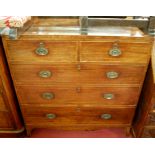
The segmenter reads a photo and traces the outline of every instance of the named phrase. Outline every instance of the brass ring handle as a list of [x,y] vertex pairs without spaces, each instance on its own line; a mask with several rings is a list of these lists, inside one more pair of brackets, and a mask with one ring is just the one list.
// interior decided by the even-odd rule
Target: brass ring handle
[[106,73],[107,78],[111,79],[118,78],[119,77],[119,73],[114,71],[111,71]]
[[44,70],[39,72],[39,76],[43,78],[48,78],[52,76],[52,72],[47,70]]
[[46,116],[48,119],[52,119],[56,118],[56,115],[52,113],[48,114],[46,114]]
[[101,117],[101,119],[108,120],[112,118],[112,115],[110,114],[102,114]]
[[46,92],[42,94],[42,98],[45,99],[50,100],[55,98],[55,97],[54,93],[52,93]]
[[109,50],[109,55],[115,57],[120,56],[122,53],[120,49],[119,48],[117,43],[114,43],[112,49]]
[[48,54],[48,50],[44,47],[44,43],[40,43],[38,48],[37,48],[35,52],[37,55],[44,56]]
[[113,99],[114,98],[114,94],[108,93],[104,94],[103,93],[103,98],[109,100]]
[[120,56],[122,54],[121,50],[117,48],[114,48],[109,51],[109,55],[115,57]]

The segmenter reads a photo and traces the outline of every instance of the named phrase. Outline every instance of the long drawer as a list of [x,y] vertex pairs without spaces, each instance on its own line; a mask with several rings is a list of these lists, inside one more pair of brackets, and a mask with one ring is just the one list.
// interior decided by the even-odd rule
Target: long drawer
[[129,124],[131,123],[135,108],[106,108],[101,106],[99,107],[51,107],[45,108],[35,107],[37,108],[25,106],[22,109],[24,116],[25,121],[27,125],[31,124],[35,126],[40,125],[44,126],[65,125],[80,124],[78,125],[85,124],[104,124],[102,125],[110,124],[114,124],[112,125],[119,124]]
[[82,62],[103,62],[128,63],[147,64],[150,56],[149,57],[150,53],[151,45],[150,46],[146,43],[127,43],[117,42],[119,43],[111,42],[81,42],[80,47],[80,57]]
[[64,42],[46,41],[41,40],[39,41],[36,40],[32,41],[25,40],[23,41],[17,40],[19,41],[11,41],[11,40],[7,42],[7,52],[8,60],[11,61],[21,61],[34,63],[39,62],[45,63],[50,62],[76,62],[77,60],[77,48],[78,50],[77,43],[75,42]]
[[11,64],[10,66],[12,73],[13,78],[15,83],[20,84],[39,84],[68,83],[74,83],[83,85],[86,84],[137,84],[141,84],[143,80],[143,78],[145,74],[145,70],[146,70],[144,66],[128,65],[108,65],[86,64],[79,64],[81,65],[75,64],[63,64],[41,65],[42,64],[35,65]]
[[84,87],[64,86],[59,87],[53,86],[34,86],[28,85],[26,86],[18,86],[16,87],[18,96],[22,104],[26,104],[33,105],[37,104],[40,105],[57,105],[80,104],[109,105],[136,105],[139,95],[139,87],[109,87]]

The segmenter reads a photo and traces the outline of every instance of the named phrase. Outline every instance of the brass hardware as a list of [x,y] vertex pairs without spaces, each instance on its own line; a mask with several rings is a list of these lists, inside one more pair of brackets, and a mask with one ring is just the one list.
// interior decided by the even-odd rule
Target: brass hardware
[[47,100],[54,99],[55,95],[52,93],[47,92],[42,94],[42,98],[47,99]]
[[51,71],[45,70],[39,72],[39,76],[43,78],[48,78],[52,76],[52,75]]
[[106,99],[110,100],[114,98],[114,94],[108,93],[104,94],[103,93],[103,97]]
[[77,87],[76,90],[77,93],[80,93],[81,91],[81,87]]
[[107,78],[111,79],[118,78],[119,74],[118,72],[111,71],[106,73],[107,77]]
[[119,48],[117,43],[114,43],[112,49],[109,50],[109,55],[115,57],[120,56],[122,53],[120,49]]
[[103,119],[107,120],[112,118],[111,114],[102,114],[101,117],[101,119]]
[[79,64],[77,64],[77,70],[80,71],[81,69],[81,65]]
[[52,113],[48,114],[46,114],[46,116],[48,119],[52,119],[56,118],[56,115]]
[[37,55],[43,56],[48,54],[48,50],[45,48],[44,47],[44,43],[40,43],[38,48],[37,48],[35,52],[36,52]]

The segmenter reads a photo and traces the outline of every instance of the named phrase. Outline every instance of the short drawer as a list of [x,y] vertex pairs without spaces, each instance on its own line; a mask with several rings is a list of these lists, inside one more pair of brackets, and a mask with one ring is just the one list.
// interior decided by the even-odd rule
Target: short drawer
[[32,41],[25,40],[11,41],[11,40],[7,42],[7,56],[10,61],[23,61],[27,63],[35,63],[39,62],[43,63],[56,62],[76,62],[77,60],[77,43],[75,42],[63,42],[45,41],[40,41],[36,40]]
[[10,67],[13,78],[15,83],[18,84],[49,84],[57,83],[61,84],[66,83],[86,84],[100,84],[98,85],[107,84],[141,84],[143,81],[145,74],[146,70],[145,66],[127,65],[108,65],[86,64],[59,64],[45,65],[41,64],[31,65],[15,64],[11,64]]
[[132,120],[135,109],[133,108],[115,108],[95,107],[50,107],[46,108],[36,107],[37,108],[32,107],[24,106],[26,107],[22,107],[22,109],[24,116],[26,124],[38,125],[47,126],[59,125],[63,125],[80,124],[78,125],[85,124],[104,124],[102,125],[111,124],[130,124]]
[[150,56],[151,45],[150,45],[146,43],[127,43],[117,42],[119,43],[111,42],[81,42],[80,47],[80,57],[82,62],[100,62],[105,63],[103,62],[120,63],[130,63],[143,64],[147,64]]
[[18,96],[19,99],[22,104],[37,105],[71,105],[69,104],[76,105],[90,105],[88,104],[95,105],[135,105],[137,104],[140,91],[139,92],[139,87],[72,87],[71,85],[69,86],[58,87],[54,86],[18,86],[16,87]]

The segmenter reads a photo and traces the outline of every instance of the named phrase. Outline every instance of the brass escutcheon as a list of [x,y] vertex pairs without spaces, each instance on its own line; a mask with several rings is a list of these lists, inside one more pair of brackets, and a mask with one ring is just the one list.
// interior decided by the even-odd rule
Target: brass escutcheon
[[103,119],[107,120],[112,118],[111,114],[102,114],[101,117],[101,119]]
[[53,93],[45,92],[47,93],[43,93],[42,96],[43,99],[48,99],[46,100],[54,99],[55,96],[54,93]]
[[48,78],[52,76],[52,75],[51,71],[45,70],[39,72],[39,76],[43,78]]
[[35,52],[37,55],[44,56],[48,54],[48,50],[44,47],[44,43],[40,43],[38,48],[37,48]]
[[119,74],[120,73],[113,71],[108,72],[106,73],[107,77],[107,78],[111,79],[118,78]]
[[114,94],[108,93],[104,94],[103,95],[104,98],[109,100],[114,98]]
[[46,114],[46,116],[48,119],[52,119],[56,118],[56,115],[52,113],[48,114]]
[[112,49],[109,50],[109,55],[115,57],[120,56],[122,53],[120,49],[119,48],[117,43],[114,43]]

